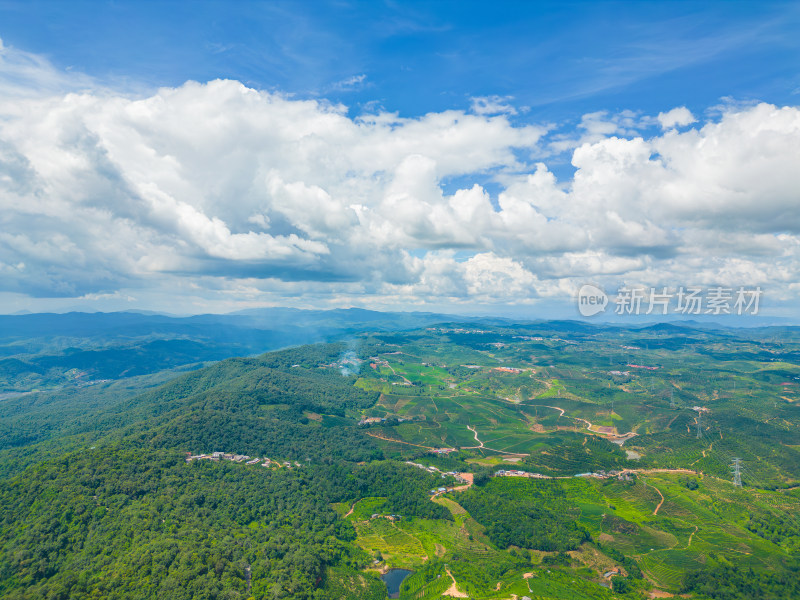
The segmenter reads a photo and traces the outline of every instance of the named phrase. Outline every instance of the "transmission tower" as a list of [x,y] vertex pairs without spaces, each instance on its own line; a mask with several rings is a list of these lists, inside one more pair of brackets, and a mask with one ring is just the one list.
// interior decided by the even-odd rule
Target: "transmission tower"
[[741,458],[734,458],[732,466],[733,476],[733,482],[734,486],[742,488],[741,471]]
[[697,424],[697,429],[696,438],[700,440],[702,436],[701,419],[702,414],[699,410],[696,422]]

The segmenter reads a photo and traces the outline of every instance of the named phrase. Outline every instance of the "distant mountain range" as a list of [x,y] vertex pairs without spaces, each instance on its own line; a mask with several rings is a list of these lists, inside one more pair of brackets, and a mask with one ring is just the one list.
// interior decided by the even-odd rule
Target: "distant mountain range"
[[502,319],[475,318],[429,313],[386,313],[361,309],[307,310],[289,308],[250,309],[229,314],[208,314],[184,317],[139,312],[85,313],[79,312],[0,315],[0,393],[51,388],[70,383],[84,384],[91,381],[146,374],[181,366],[220,360],[235,356],[251,356],[271,350],[309,343],[342,339],[362,331],[393,331],[419,328],[442,322],[503,323]]
[[[145,312],[86,313],[82,312],[0,315],[0,393],[50,389],[70,383],[84,385],[94,381],[149,374],[167,369],[202,364],[236,356],[253,356],[267,351],[316,342],[341,340],[364,331],[404,331],[438,325],[504,326],[525,321],[494,317],[479,317],[423,312],[381,312],[357,308],[324,310],[308,310],[280,307],[243,310],[228,314],[206,314],[184,317]],[[615,323],[568,320],[527,320],[544,330],[585,333],[618,327],[678,333],[694,329],[728,329],[723,325],[707,322]]]

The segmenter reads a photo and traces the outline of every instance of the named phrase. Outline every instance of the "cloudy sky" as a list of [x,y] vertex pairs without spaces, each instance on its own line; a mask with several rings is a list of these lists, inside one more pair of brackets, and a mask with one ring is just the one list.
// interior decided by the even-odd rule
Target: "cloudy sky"
[[222,312],[257,306],[342,307],[555,316],[576,315],[574,293],[587,281],[611,291],[621,286],[761,286],[766,313],[800,319],[800,131],[800,4],[789,2],[387,2],[243,3],[40,2],[0,0],[0,311],[153,309],[175,313]]

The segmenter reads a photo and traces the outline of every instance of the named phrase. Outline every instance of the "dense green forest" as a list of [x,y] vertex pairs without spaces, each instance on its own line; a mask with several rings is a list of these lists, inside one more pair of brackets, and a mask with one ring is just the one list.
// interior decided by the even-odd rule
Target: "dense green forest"
[[694,572],[688,575],[683,588],[683,592],[694,592],[716,600],[738,600],[745,598],[756,600],[789,600],[800,597],[800,570],[795,569],[788,573],[769,573],[757,572],[752,569],[745,569],[732,565],[723,565]]
[[329,566],[362,569],[371,558],[351,543],[355,536],[351,523],[339,519],[330,504],[369,495],[386,496],[389,510],[406,516],[451,519],[448,510],[430,502],[426,492],[438,480],[431,474],[400,464],[307,466],[273,471],[225,462],[200,461],[187,464],[182,453],[127,444],[77,452],[37,466],[0,488],[2,562],[0,591],[8,598],[218,598],[274,597],[317,598]]
[[513,481],[503,478],[498,478],[481,487],[474,487],[458,496],[458,501],[477,522],[485,526],[487,535],[498,547],[507,548],[512,545],[524,548],[553,552],[562,552],[576,549],[590,537],[577,523],[578,507],[568,499],[561,488],[553,487],[546,491],[541,489],[528,489],[525,494],[520,494]]
[[[138,347],[133,354],[104,354],[111,380],[21,393],[23,366],[38,365],[40,375],[69,380],[68,370],[33,341],[28,355],[9,356],[3,364],[15,382],[0,393],[0,598],[375,599],[387,597],[379,573],[397,566],[413,572],[401,587],[400,598],[433,598],[452,588],[475,598],[643,598],[656,589],[703,599],[796,598],[800,556],[800,392],[800,366],[791,363],[800,346],[794,330],[720,332],[680,327],[629,329],[556,322],[524,325],[448,324],[422,330],[382,332],[218,362],[203,368],[182,362],[205,351],[190,340],[158,369],[148,367],[117,378],[127,362],[157,360],[172,346],[131,341],[129,328],[118,339]],[[741,489],[731,484],[731,459],[736,455],[744,464]],[[89,343],[77,351],[60,348],[62,356],[99,358]],[[26,343],[19,332],[5,340],[8,349]],[[472,473],[472,485],[445,472]],[[229,453],[212,461],[211,452]]]

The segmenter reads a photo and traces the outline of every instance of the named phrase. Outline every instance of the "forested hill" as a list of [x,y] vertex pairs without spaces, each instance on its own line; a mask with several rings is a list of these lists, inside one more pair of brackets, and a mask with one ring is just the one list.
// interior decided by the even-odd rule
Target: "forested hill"
[[[160,598],[180,599],[269,597],[306,599],[326,597],[324,589],[338,585],[334,573],[354,575],[373,560],[350,542],[356,535],[350,522],[340,520],[330,506],[372,496],[386,498],[385,509],[409,517],[452,520],[449,510],[430,501],[427,491],[441,482],[440,477],[401,463],[374,460],[384,456],[369,437],[357,434],[354,421],[341,416],[374,404],[377,395],[353,388],[353,378],[331,367],[347,349],[344,344],[323,344],[246,359],[231,359],[197,371],[99,413],[85,429],[94,431],[96,441],[35,465],[0,484],[0,597],[17,599]],[[217,450],[279,460],[280,468],[269,469],[226,461],[186,461],[187,453]],[[365,592],[385,597],[385,588],[375,579],[361,577]]]
[[7,425],[0,422],[0,451],[29,447],[22,457],[15,450],[0,470],[13,470],[53,446],[69,449],[71,443],[90,444],[134,439],[161,448],[177,448],[198,453],[221,449],[255,455],[266,454],[295,459],[337,457],[355,461],[375,459],[382,456],[369,437],[356,434],[355,419],[342,420],[348,410],[354,416],[377,400],[378,394],[354,388],[355,375],[342,375],[340,368],[330,367],[348,351],[345,343],[311,345],[269,353],[253,358],[233,358],[178,376],[166,384],[116,402],[112,388],[92,402],[87,401],[95,390],[91,388],[80,394],[57,394],[30,396],[31,403],[19,398]]
[[372,558],[348,542],[356,537],[351,523],[338,520],[330,503],[349,502],[364,496],[387,496],[390,510],[409,517],[450,518],[446,509],[429,501],[426,492],[438,479],[418,469],[397,463],[308,465],[271,471],[223,461],[186,463],[182,452],[125,444],[74,452],[43,463],[0,485],[0,597],[12,599],[165,598],[180,600],[215,598],[320,598],[319,589],[326,587],[326,566],[362,570]]
[[[800,595],[800,514],[798,409],[800,401],[799,333],[729,332],[596,327],[548,323],[496,327],[446,324],[410,331],[381,331],[244,358],[231,358],[190,372],[170,370],[84,387],[0,397],[0,599],[351,600],[383,600],[388,592],[377,576],[379,569],[402,567],[414,571],[399,590],[403,600],[438,598],[448,590],[483,600],[527,596],[558,600],[641,599],[662,591],[704,600],[791,599]],[[730,481],[730,456],[743,462],[742,486]]]
[[100,417],[101,427],[116,436],[129,437],[164,448],[177,448],[197,453],[223,449],[256,456],[269,455],[296,460],[327,460],[334,456],[355,462],[380,458],[382,454],[367,437],[356,431],[355,419],[341,420],[349,410],[352,416],[376,402],[378,394],[354,388],[355,376],[343,376],[339,369],[330,367],[348,350],[345,344],[318,344],[268,354],[250,359],[230,359],[181,377],[157,389],[118,405]]

